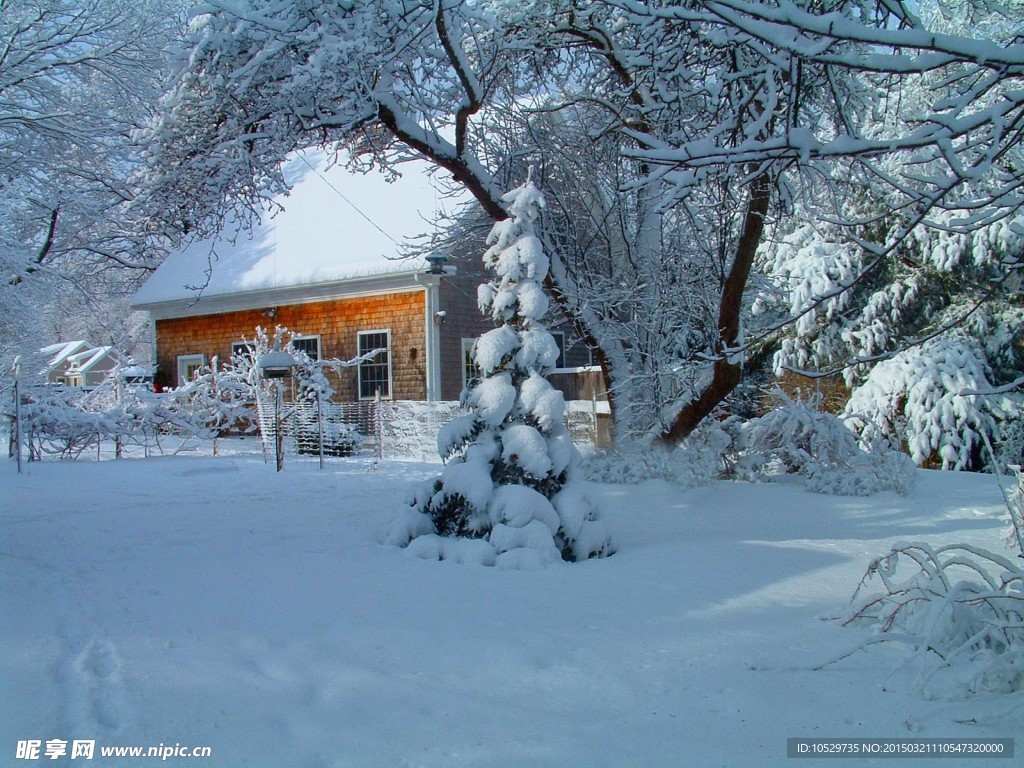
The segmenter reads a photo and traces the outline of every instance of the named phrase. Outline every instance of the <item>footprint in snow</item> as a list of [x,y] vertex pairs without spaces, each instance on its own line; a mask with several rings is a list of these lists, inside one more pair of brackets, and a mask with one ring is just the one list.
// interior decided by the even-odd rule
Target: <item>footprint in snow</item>
[[93,637],[85,642],[81,650],[69,654],[57,680],[66,694],[67,706],[66,716],[69,726],[77,732],[95,732],[96,726],[109,730],[118,730],[124,722],[127,712],[126,699],[121,676],[122,662],[113,643],[106,639]]

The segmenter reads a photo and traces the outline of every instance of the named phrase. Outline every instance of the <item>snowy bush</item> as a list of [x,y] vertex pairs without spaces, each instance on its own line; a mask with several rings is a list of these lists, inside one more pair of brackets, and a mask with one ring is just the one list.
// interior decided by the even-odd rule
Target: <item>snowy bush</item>
[[880,442],[901,444],[917,464],[934,463],[948,469],[980,469],[984,464],[982,435],[998,447],[1011,437],[1005,433],[1020,416],[1022,397],[1007,393],[1024,370],[1021,330],[1024,325],[1024,308],[1019,299],[1019,279],[1006,279],[1006,266],[1019,262],[1024,245],[1024,213],[993,220],[964,233],[962,223],[979,217],[976,211],[937,211],[924,223],[918,221],[901,247],[880,260],[878,249],[861,246],[868,241],[881,245],[908,223],[894,207],[886,207],[883,200],[850,200],[850,218],[873,223],[855,235],[804,210],[794,220],[813,221],[781,230],[761,258],[767,280],[752,309],[765,322],[794,317],[773,359],[776,374],[786,370],[841,370],[852,395],[844,415],[868,450]]
[[[544,376],[557,362],[558,346],[541,321],[549,303],[541,287],[548,270],[548,259],[533,229],[545,201],[538,188],[530,181],[505,196],[511,217],[494,225],[483,260],[496,277],[478,288],[479,306],[500,325],[477,340],[472,355],[481,375],[464,390],[461,403],[469,412],[456,417],[438,433],[438,450],[446,465],[440,477],[424,485],[410,502],[410,510],[397,521],[388,540],[423,557],[462,560],[512,568],[536,568],[560,559],[571,561],[610,555],[614,549],[592,502],[572,478],[580,459],[565,425],[565,402]],[[453,538],[481,540],[479,544],[454,543]]]
[[226,429],[246,429],[251,423],[251,389],[242,373],[230,366],[220,369],[215,358],[212,365],[202,368],[192,381],[177,389],[157,394],[144,387],[123,387],[113,376],[95,390],[87,391],[78,388],[43,386],[34,387],[24,393],[21,412],[23,433],[32,459],[40,459],[46,455],[57,455],[63,458],[77,458],[86,450],[108,441],[115,442],[119,456],[122,445],[161,449],[161,439],[169,434],[213,440]]
[[1024,555],[1024,470],[1018,465],[1011,465],[1009,468],[1015,480],[1015,486],[1007,491],[1002,476],[997,474],[998,479],[1004,491],[1004,497],[1008,515],[1008,524],[1005,539],[1008,546],[1016,549]]
[[726,453],[732,443],[732,438],[721,424],[713,420],[706,420],[677,448],[668,448],[657,445],[594,452],[581,461],[581,471],[587,479],[597,482],[620,484],[635,484],[654,479],[663,480],[686,487],[694,487],[706,484],[722,474],[725,467]]
[[992,458],[996,466],[1011,466],[1024,464],[1024,419],[1020,418],[1004,425],[1000,435],[1001,439],[995,454]]
[[779,406],[763,416],[749,421],[742,428],[734,470],[741,479],[756,481],[780,474],[793,474],[805,477],[807,489],[818,493],[860,496],[887,490],[908,494],[913,485],[914,467],[904,454],[879,444],[869,453],[859,448],[856,436],[839,417],[820,410],[820,395],[813,395],[808,401],[794,400],[781,391],[775,391]]
[[[1008,693],[1024,691],[1024,569],[1022,563],[979,548],[958,544],[934,548],[924,543],[899,543],[887,554],[872,560],[854,598],[854,606],[845,624],[870,624],[878,634],[858,647],[864,647],[879,642],[894,642],[908,645],[925,666],[919,685],[928,690],[936,683],[945,682],[968,694],[983,691]],[[868,593],[877,584],[881,590]]]
[[175,422],[178,428],[197,437],[214,438],[225,431],[235,429],[250,430],[254,416],[251,406],[254,400],[249,371],[235,365],[234,361],[222,367],[215,356],[210,364],[201,368],[190,382],[175,390],[170,391],[164,399],[170,413],[176,417]]
[[23,395],[21,408],[22,430],[25,442],[28,447],[30,459],[37,460],[46,455],[58,455],[62,458],[77,458],[87,449],[114,437],[124,431],[123,414],[87,410],[79,406],[86,395],[81,389],[73,388],[36,387]]

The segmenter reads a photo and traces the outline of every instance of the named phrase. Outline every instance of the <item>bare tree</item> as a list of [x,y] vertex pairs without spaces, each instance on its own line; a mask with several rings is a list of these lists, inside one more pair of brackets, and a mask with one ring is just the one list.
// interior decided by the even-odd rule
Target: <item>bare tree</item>
[[72,291],[87,296],[109,265],[152,267],[158,262],[140,246],[135,225],[126,218],[125,204],[134,197],[130,177],[137,163],[132,138],[157,102],[164,47],[177,27],[173,2],[160,0],[22,0],[0,4],[0,301],[3,332],[12,349],[23,335],[37,343],[36,322],[50,308],[62,306],[54,297]]

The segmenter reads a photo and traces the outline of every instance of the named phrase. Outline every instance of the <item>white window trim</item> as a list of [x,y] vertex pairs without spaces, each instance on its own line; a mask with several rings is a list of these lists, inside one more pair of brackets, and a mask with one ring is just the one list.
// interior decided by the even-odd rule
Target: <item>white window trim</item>
[[186,372],[189,366],[196,365],[200,367],[206,365],[206,358],[205,354],[187,354],[177,356],[177,386],[183,386],[190,383],[186,376]]
[[[388,395],[381,395],[381,399],[392,399],[394,395],[394,388],[391,347],[392,341],[390,328],[382,328],[380,329],[368,329],[357,332],[357,355],[361,354],[359,350],[361,349],[360,340],[362,336],[374,334],[386,334],[387,340],[386,350],[384,353],[387,366]],[[359,400],[371,400],[375,399],[376,395],[363,396],[363,386],[362,376],[363,368],[363,364],[357,365],[357,395]]]

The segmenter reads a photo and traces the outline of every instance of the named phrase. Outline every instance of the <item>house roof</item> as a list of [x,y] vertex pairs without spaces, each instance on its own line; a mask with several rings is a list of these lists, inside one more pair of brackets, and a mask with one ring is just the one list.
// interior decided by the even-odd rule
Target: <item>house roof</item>
[[75,373],[87,373],[100,362],[109,357],[113,357],[116,361],[120,358],[120,354],[113,346],[102,346],[85,350],[69,356],[68,360],[71,364],[72,368]]
[[39,354],[45,359],[46,371],[52,370],[67,361],[69,357],[91,346],[87,341],[81,340],[57,343],[45,346],[39,350]]
[[227,226],[217,239],[195,242],[171,254],[134,296],[132,308],[149,310],[159,315],[202,314],[270,303],[270,295],[284,291],[294,297],[298,289],[423,272],[425,261],[398,260],[402,239],[422,233],[437,210],[450,209],[456,204],[442,197],[427,175],[427,164],[414,162],[403,166],[403,177],[389,184],[380,173],[357,174],[340,165],[328,167],[324,153],[309,151],[295,155],[284,165],[285,178],[292,187],[291,194],[274,200],[284,209],[273,216],[268,214],[248,233],[236,223]]

